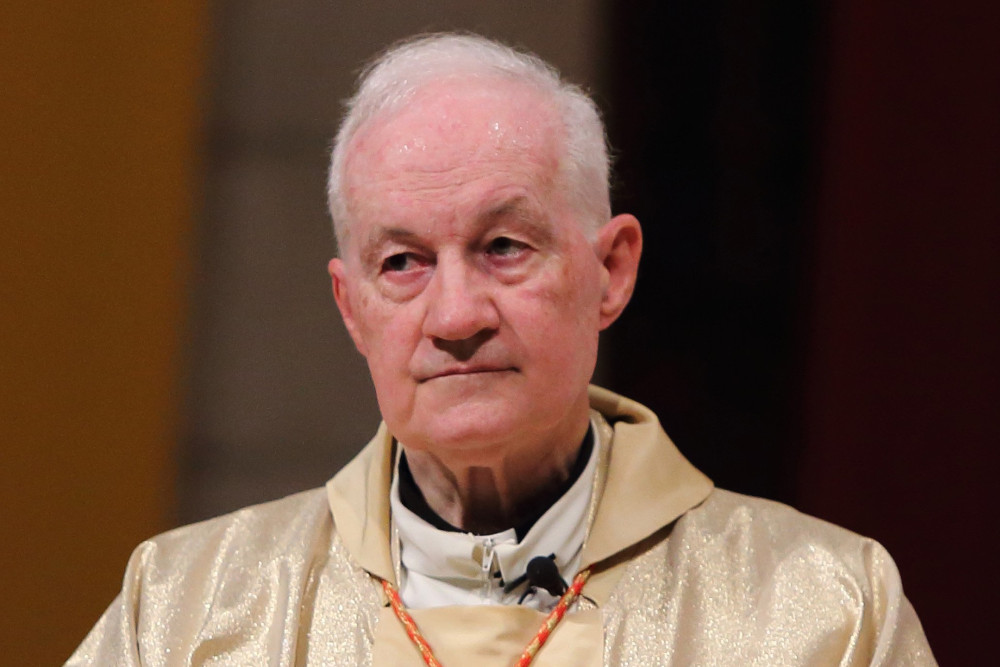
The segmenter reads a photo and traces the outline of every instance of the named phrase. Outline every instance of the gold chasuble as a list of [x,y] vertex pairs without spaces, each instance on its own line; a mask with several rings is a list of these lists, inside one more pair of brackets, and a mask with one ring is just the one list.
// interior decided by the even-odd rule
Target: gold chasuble
[[[600,414],[599,463],[591,520],[580,567],[593,570],[580,596],[531,664],[575,667],[669,665],[936,665],[918,620],[904,594],[893,560],[879,544],[779,504],[718,490],[677,451],[647,407],[593,386],[590,406]],[[310,491],[166,533],[139,546],[128,563],[122,591],[67,665],[268,665],[421,666],[424,662],[390,607],[380,582],[397,583],[390,541],[390,492],[394,441],[383,425],[368,446],[321,490]],[[409,610],[443,667],[513,666],[547,614],[524,606],[483,605]]]

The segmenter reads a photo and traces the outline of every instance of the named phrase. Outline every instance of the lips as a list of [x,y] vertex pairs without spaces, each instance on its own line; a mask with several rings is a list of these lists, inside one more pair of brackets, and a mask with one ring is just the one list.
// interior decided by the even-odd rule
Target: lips
[[468,375],[480,375],[513,371],[517,371],[516,367],[511,366],[475,364],[477,365],[464,365],[452,366],[425,374],[417,377],[418,382],[425,382],[430,380],[453,376]]

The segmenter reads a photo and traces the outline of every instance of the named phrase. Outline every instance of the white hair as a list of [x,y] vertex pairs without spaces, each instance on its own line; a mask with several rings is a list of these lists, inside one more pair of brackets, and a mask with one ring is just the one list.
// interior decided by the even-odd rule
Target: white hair
[[610,219],[609,173],[610,167],[604,127],[596,104],[581,88],[563,80],[556,69],[538,57],[476,35],[441,33],[416,37],[393,46],[368,65],[361,73],[356,94],[346,102],[346,111],[333,145],[328,183],[328,202],[338,243],[341,248],[349,226],[349,213],[343,190],[345,161],[353,138],[361,127],[375,118],[399,108],[426,84],[445,78],[487,76],[509,78],[531,85],[550,98],[564,127],[563,155],[560,161],[560,169],[571,192],[570,202],[579,209],[588,236]]

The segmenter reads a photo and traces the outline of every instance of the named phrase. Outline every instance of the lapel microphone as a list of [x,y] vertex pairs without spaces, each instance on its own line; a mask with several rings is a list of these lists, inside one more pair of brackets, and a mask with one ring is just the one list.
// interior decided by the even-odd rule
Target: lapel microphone
[[554,561],[555,553],[548,556],[536,556],[529,561],[524,574],[507,584],[504,588],[505,593],[510,593],[527,580],[529,586],[518,601],[519,605],[533,589],[540,588],[546,591],[551,595],[558,598],[564,594],[568,587],[566,583],[561,576]]

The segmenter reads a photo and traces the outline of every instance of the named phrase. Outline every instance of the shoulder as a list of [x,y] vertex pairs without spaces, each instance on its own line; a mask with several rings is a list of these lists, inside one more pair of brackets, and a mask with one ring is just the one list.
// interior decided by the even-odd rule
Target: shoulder
[[[340,544],[324,488],[308,491],[166,532],[140,544],[130,557],[120,594],[68,664],[142,664],[141,656],[174,656],[178,664],[201,663],[205,656],[221,651],[233,657],[231,664],[260,664],[262,655],[277,660],[274,647],[294,648],[300,612],[312,600],[319,582],[333,579],[332,589],[342,592],[333,605],[359,595],[349,585],[344,593],[336,582],[359,578],[358,570]],[[132,657],[123,663],[120,656]]]
[[661,603],[671,606],[683,599],[699,600],[709,593],[716,614],[750,619],[765,610],[775,611],[777,617],[789,617],[816,618],[862,617],[873,603],[902,595],[897,568],[886,550],[875,541],[803,513],[780,503],[716,489],[699,505],[684,514],[665,532],[665,539],[632,562],[624,582],[643,580],[651,583]]
[[902,592],[897,569],[890,555],[878,542],[774,501],[714,489],[707,498],[675,521],[649,549],[632,561],[624,581],[645,579],[663,592],[663,600],[672,602],[696,590],[720,592],[718,600],[751,607],[769,604],[802,605],[801,613],[815,612],[821,605],[834,609],[849,609],[858,613],[874,602]]
[[883,546],[876,541],[804,513],[778,502],[717,489],[702,504],[690,511],[677,522],[670,539],[680,543],[699,542],[703,559],[709,556],[736,567],[743,575],[759,577],[789,576],[794,572],[794,581],[802,582],[802,586],[815,586],[822,583],[841,589],[846,583],[858,601],[872,596],[880,582],[899,582],[896,566]]
[[863,656],[884,641],[895,650],[923,652],[926,643],[918,620],[904,594],[898,570],[887,550],[877,541],[809,515],[781,503],[716,489],[704,503],[679,519],[667,541],[667,557],[680,563],[683,576],[706,590],[724,591],[736,616],[753,620],[754,626],[764,621],[768,633],[779,635],[808,634],[818,642],[830,642],[848,654],[860,650]]
[[138,607],[149,608],[153,601],[197,607],[199,602],[222,593],[233,594],[245,589],[256,579],[287,579],[302,580],[308,576],[314,562],[328,553],[335,532],[323,489],[314,489],[277,500],[244,508],[226,515],[175,529],[145,541],[134,550],[128,564],[123,583],[123,596]]
[[155,558],[164,558],[174,562],[204,557],[214,552],[227,551],[234,555],[251,556],[258,561],[288,553],[290,547],[309,539],[331,519],[323,488],[298,493],[273,501],[246,507],[228,514],[174,529],[145,541],[136,549],[136,553]]
[[[915,612],[905,598],[894,561],[879,543],[779,503],[716,489],[699,505],[686,513],[665,531],[664,538],[630,563],[608,603],[608,633],[613,646],[627,647],[630,635],[646,637],[685,655],[712,656],[712,664],[888,664],[929,665],[934,663]],[[685,632],[678,633],[682,618]]]
[[686,527],[707,534],[721,535],[740,533],[766,538],[773,546],[780,547],[786,545],[790,547],[803,542],[835,548],[855,547],[863,543],[874,543],[874,541],[839,526],[804,513],[786,504],[762,498],[750,496],[716,488],[703,503],[689,511],[683,518]]

